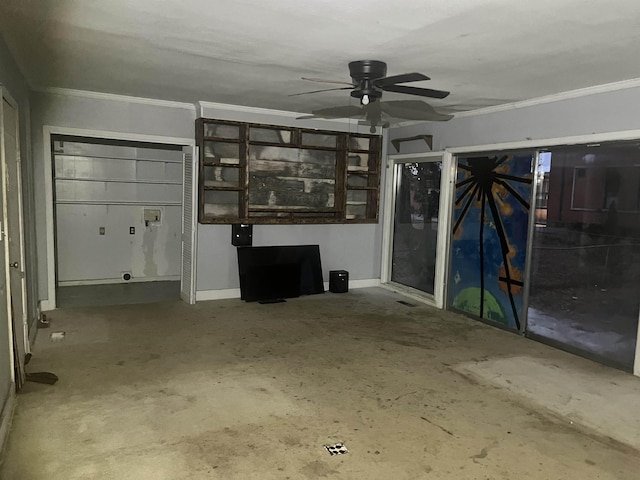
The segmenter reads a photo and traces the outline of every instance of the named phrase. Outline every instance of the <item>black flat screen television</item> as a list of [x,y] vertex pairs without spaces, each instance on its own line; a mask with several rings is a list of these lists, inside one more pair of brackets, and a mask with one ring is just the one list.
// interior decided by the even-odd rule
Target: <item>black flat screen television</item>
[[296,245],[292,246],[242,247],[237,247],[241,300],[252,301],[271,300],[281,298],[291,298],[303,295],[324,293],[324,287],[319,247],[318,245]]

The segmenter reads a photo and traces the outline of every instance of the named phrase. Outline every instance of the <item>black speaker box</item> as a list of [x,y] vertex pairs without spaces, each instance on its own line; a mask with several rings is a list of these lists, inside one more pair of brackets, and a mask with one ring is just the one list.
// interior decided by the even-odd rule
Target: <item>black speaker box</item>
[[329,288],[330,292],[337,293],[344,293],[348,292],[349,275],[348,271],[342,270],[334,270],[329,272],[330,276],[329,281]]
[[237,246],[252,246],[252,224],[232,224],[232,245]]

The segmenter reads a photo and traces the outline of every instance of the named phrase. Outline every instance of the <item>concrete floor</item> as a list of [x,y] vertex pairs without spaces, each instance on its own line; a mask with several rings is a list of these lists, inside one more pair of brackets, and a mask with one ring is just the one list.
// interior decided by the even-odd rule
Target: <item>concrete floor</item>
[[[413,308],[396,302],[403,298],[379,287],[336,294],[315,295],[268,305],[226,300],[189,305],[179,302],[59,310],[50,314],[51,329],[40,330],[29,371],[53,370],[61,379],[54,387],[29,383],[20,396],[0,476],[3,480],[148,479],[158,480],[243,479],[637,479],[640,468],[640,444],[640,379],[459,316],[420,305]],[[345,442],[349,454],[331,457],[322,445]],[[65,330],[65,340],[51,343],[49,333]]]
[[120,305],[140,303],[152,303],[180,299],[180,281],[157,281],[153,282],[140,282],[94,285],[66,286],[57,288],[57,303],[59,308],[65,308],[95,306]]

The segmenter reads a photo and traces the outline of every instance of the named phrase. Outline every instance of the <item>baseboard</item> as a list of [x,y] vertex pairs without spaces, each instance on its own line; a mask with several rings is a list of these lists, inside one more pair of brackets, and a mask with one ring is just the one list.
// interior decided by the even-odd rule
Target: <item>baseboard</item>
[[[349,289],[356,289],[363,288],[376,287],[381,285],[380,279],[360,279],[358,280],[349,280],[348,285]],[[329,282],[324,282],[324,286],[325,290],[329,291]]]
[[[238,289],[203,290],[196,292],[196,301],[202,301],[237,298],[240,298],[241,294],[239,287]],[[381,286],[380,279],[363,279],[359,280],[349,280],[349,288],[354,289],[372,287]],[[329,289],[329,283],[324,281],[324,287],[327,292]]]
[[0,417],[0,460],[4,459],[4,452],[8,439],[16,403],[15,398],[15,384],[12,382],[9,387],[9,393],[4,403]]
[[73,286],[96,285],[131,283],[153,282],[162,281],[180,281],[181,279],[180,275],[172,275],[170,276],[146,277],[133,277],[129,280],[125,281],[120,278],[101,279],[91,280],[63,281],[58,282],[59,287]]
[[240,288],[234,289],[207,290],[200,291],[196,291],[196,301],[202,301],[237,298],[240,298],[241,295]]

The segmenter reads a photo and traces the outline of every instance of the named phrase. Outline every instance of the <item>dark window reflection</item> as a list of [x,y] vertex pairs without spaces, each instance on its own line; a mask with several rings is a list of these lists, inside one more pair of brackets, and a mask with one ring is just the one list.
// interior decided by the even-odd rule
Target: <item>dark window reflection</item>
[[537,173],[536,224],[533,243],[530,307],[528,313],[528,330],[607,363],[626,369],[633,368],[639,312],[640,274],[640,152],[637,144],[619,143],[594,147],[578,146],[553,149],[542,155]]

